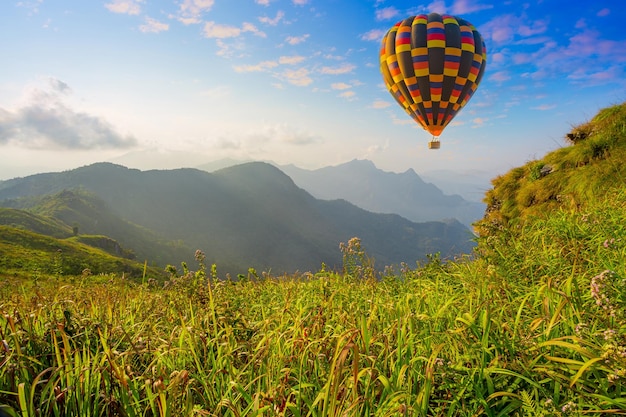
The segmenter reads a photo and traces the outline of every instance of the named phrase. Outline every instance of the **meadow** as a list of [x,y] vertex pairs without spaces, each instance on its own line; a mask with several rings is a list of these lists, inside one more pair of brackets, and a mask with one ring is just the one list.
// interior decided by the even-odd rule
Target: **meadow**
[[474,225],[479,234],[474,254],[457,259],[442,259],[435,253],[426,262],[379,269],[357,237],[341,244],[342,270],[330,270],[322,264],[317,272],[278,276],[252,269],[234,279],[220,275],[219,265],[207,265],[205,254],[197,250],[194,267],[167,265],[164,280],[145,267],[143,277],[109,274],[62,275],[59,268],[46,268],[52,273],[30,273],[17,269],[0,272],[0,415],[29,417],[42,416],[311,416],[539,416],[626,415],[626,125],[626,103],[603,110],[592,121],[573,130],[572,144],[495,179],[485,199],[488,205],[485,218]]
[[4,276],[0,284],[0,407],[8,416],[414,416],[597,415],[626,414],[626,269],[623,262],[626,257],[626,193],[618,192],[588,205],[584,210],[557,210],[550,217],[523,224],[514,231],[479,238],[476,257],[444,261],[435,255],[425,263],[377,272],[357,238],[341,245],[344,271],[327,271],[322,265],[317,273],[277,277],[252,270],[238,280],[220,279],[218,267],[205,265],[204,253],[197,252],[195,269],[168,267],[170,277],[165,283],[148,278],[139,283],[115,275],[43,276],[37,279]]

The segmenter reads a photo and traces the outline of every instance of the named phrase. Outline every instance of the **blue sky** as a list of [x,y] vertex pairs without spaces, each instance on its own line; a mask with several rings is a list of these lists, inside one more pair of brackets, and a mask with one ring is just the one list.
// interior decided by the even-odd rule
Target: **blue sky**
[[[356,158],[372,160],[381,169],[398,172],[411,168],[420,173],[434,170],[483,171],[492,177],[566,144],[562,138],[574,126],[590,119],[600,109],[626,100],[626,35],[617,1],[582,2],[557,0],[503,1],[436,0],[430,3],[382,0],[4,0],[0,5],[0,180],[39,172],[69,169],[99,161],[118,160],[143,169],[159,166],[165,158],[171,166],[188,166],[223,158],[265,160],[311,168],[340,164]],[[442,134],[440,151],[427,150],[428,134],[414,123],[385,90],[377,63],[381,40],[388,27],[409,16],[427,12],[451,13],[475,24],[487,46],[487,70],[476,94]]]

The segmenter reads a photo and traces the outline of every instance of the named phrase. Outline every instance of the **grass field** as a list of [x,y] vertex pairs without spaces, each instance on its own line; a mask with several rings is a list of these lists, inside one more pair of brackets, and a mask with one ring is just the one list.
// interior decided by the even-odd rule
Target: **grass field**
[[171,277],[165,284],[151,280],[139,284],[111,275],[30,279],[5,276],[0,283],[0,403],[7,415],[36,416],[269,416],[522,415],[597,415],[626,414],[626,266],[626,194],[618,193],[578,211],[558,211],[545,220],[536,219],[510,235],[493,235],[479,240],[479,257],[444,262],[434,255],[428,263],[376,273],[357,239],[343,244],[344,271],[275,277],[253,271],[238,282],[218,280],[219,270],[205,267],[202,252],[195,272],[170,269]]
[[[9,416],[317,416],[587,416],[626,415],[626,103],[602,111],[592,121],[573,130],[570,140],[575,143],[495,179],[484,200],[489,204],[485,218],[475,225],[480,234],[475,255],[446,261],[433,254],[426,263],[377,270],[357,237],[341,244],[343,271],[328,271],[322,264],[317,272],[281,277],[251,269],[235,281],[219,275],[219,266],[205,264],[205,255],[198,250],[194,268],[167,266],[168,280],[155,280],[147,268],[140,282],[110,274],[62,275],[53,263],[36,275],[17,268],[0,273],[0,411]],[[41,259],[20,259],[10,265],[37,263]]]

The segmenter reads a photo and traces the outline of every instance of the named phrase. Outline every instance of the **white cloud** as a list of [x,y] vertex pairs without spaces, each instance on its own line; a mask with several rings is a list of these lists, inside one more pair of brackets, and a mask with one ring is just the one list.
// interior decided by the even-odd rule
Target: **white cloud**
[[346,63],[342,65],[337,67],[331,67],[325,66],[319,71],[323,74],[335,75],[344,74],[352,72],[355,68],[355,66],[351,64]]
[[265,38],[266,34],[258,29],[257,28],[254,24],[246,22],[245,21],[242,25],[242,31],[245,32],[250,32],[257,36]]
[[276,26],[284,17],[284,12],[282,11],[278,11],[275,17],[271,18],[266,16],[260,17],[257,19],[262,23],[267,24],[271,26]]
[[278,59],[280,64],[291,65],[297,64],[303,62],[306,58],[302,56],[282,56]]
[[238,27],[227,25],[218,24],[213,21],[205,22],[204,31],[204,36],[208,38],[216,38],[221,39],[239,36],[242,30]]
[[257,132],[253,134],[257,139],[262,138],[264,142],[272,142],[276,141],[293,145],[307,145],[316,142],[317,140],[314,135],[301,129],[297,129],[284,123],[279,123],[272,125],[265,125]]
[[370,107],[376,109],[382,109],[387,108],[391,106],[391,103],[387,101],[381,100],[375,100]]
[[378,29],[374,29],[365,33],[359,37],[363,40],[368,41],[381,41],[385,34],[386,34],[387,30]]
[[104,5],[108,10],[114,13],[134,15],[140,14],[141,10],[140,4],[144,0],[112,0],[112,1]]
[[[250,65],[243,65],[233,66],[234,71],[239,73],[262,72],[266,72],[281,65],[294,65],[302,62],[307,58],[300,56],[281,56],[278,61],[272,60],[263,61],[256,64]],[[298,78],[297,75],[291,75],[292,79]]]
[[308,34],[303,34],[305,35],[297,36],[288,36],[285,41],[291,45],[296,45],[305,42],[307,38],[308,39],[310,35]]
[[357,94],[353,91],[346,91],[338,95],[343,98],[350,99],[354,98],[356,95]]
[[270,0],[255,0],[255,3],[260,4],[258,5],[269,6],[270,2]]
[[278,66],[278,63],[274,61],[264,61],[254,65],[244,65],[234,66],[233,68],[236,72],[240,73],[259,72],[263,72],[275,67]]
[[599,11],[598,11],[596,15],[599,17],[604,17],[609,15],[610,13],[610,9],[606,8],[604,8]]
[[163,31],[167,31],[169,28],[169,24],[160,22],[155,19],[148,17],[146,17],[144,24],[139,27],[140,31],[144,33],[158,33]]
[[489,22],[481,26],[481,33],[485,39],[490,39],[495,43],[500,44],[511,43],[517,37],[527,38],[533,36],[545,33],[548,29],[548,21],[539,19],[528,22],[526,18],[510,14],[508,15],[501,15],[496,17]]
[[444,0],[434,0],[433,2],[429,4],[426,8],[429,12],[441,13],[445,13],[447,12],[447,8]]
[[393,7],[387,7],[382,9],[376,10],[375,14],[376,20],[380,21],[385,20],[389,20],[394,18],[398,16],[400,13],[396,8],[392,6]]
[[309,3],[309,0],[292,0],[293,4],[296,5],[301,5],[301,6],[305,5]]
[[493,8],[493,5],[480,4],[479,2],[468,0],[456,0],[453,4],[451,8],[451,13],[457,15],[455,14],[462,15],[472,13],[477,11],[489,9]]
[[236,37],[240,35],[243,32],[251,32],[256,35],[262,37],[267,36],[263,32],[258,30],[253,24],[247,23],[243,23],[241,28],[235,26],[225,25],[219,24],[213,21],[205,22],[204,31],[204,36],[208,38],[216,38],[220,39]]
[[137,142],[134,137],[121,135],[110,123],[100,117],[75,110],[66,104],[62,99],[72,91],[67,84],[57,79],[48,79],[48,85],[45,89],[36,88],[31,91],[25,104],[13,111],[0,108],[0,145],[7,144],[16,144],[22,147],[33,149],[83,149],[126,148],[134,146]]
[[475,128],[483,126],[487,121],[489,119],[478,117],[476,119],[475,117],[472,121],[474,125],[472,126]]
[[310,76],[309,70],[305,68],[300,68],[298,69],[287,69],[282,72],[279,76],[287,82],[293,85],[300,86],[307,86],[311,84],[313,80]]
[[331,88],[335,90],[344,90],[352,88],[352,86],[346,83],[341,82],[339,83],[335,83],[331,84]]
[[200,95],[211,99],[221,99],[227,97],[231,95],[231,91],[229,87],[227,86],[220,86],[200,92]]
[[500,71],[494,73],[489,76],[489,79],[498,82],[502,82],[510,80],[511,78],[510,74],[506,71]]
[[199,24],[202,20],[201,18],[203,13],[210,11],[214,4],[214,0],[183,0],[180,4],[178,14],[176,17],[179,21],[186,25],[193,24]]
[[543,111],[550,110],[556,108],[556,105],[552,104],[542,104],[544,105],[540,105],[533,107],[530,108],[533,110],[538,110]]

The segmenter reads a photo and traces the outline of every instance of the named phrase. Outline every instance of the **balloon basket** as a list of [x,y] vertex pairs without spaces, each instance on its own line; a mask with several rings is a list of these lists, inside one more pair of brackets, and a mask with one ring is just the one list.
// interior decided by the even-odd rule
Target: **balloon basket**
[[440,149],[440,142],[438,141],[430,141],[428,144],[428,148],[431,149]]

